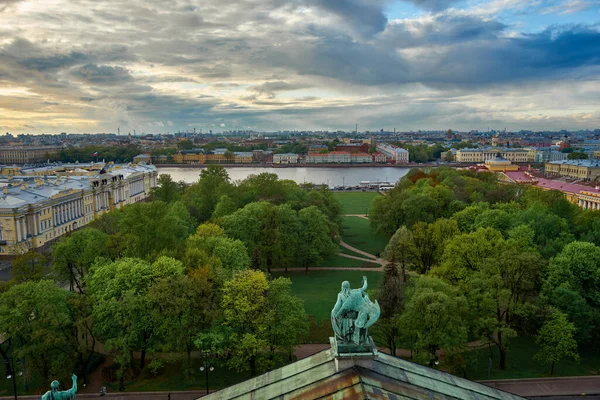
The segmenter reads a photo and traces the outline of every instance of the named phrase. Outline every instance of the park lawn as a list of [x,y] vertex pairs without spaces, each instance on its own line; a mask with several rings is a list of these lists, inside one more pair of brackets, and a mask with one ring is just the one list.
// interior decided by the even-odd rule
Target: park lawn
[[[156,377],[147,367],[142,374],[133,381],[125,382],[125,392],[175,391],[196,390],[201,390],[206,388],[205,372],[198,371],[201,364],[201,359],[192,359],[192,367],[193,372],[188,376],[184,374],[181,362],[177,361],[166,364],[158,370]],[[212,390],[225,388],[252,378],[249,371],[241,372],[228,368],[225,364],[225,360],[214,360],[214,371],[209,372],[209,389]],[[278,368],[289,363],[286,355],[276,353],[275,360],[276,365],[272,368]],[[118,383],[114,382],[107,385],[109,392],[118,392]],[[258,370],[259,374],[267,371]]]
[[[353,259],[348,258],[335,254],[325,259],[318,267],[324,267],[347,268],[378,268],[380,265],[376,263],[369,262]],[[355,253],[348,250],[344,249],[344,254],[349,254],[354,256],[363,257],[359,254]],[[339,251],[342,251],[341,247]]]
[[324,271],[310,271],[310,268],[308,273],[302,272],[290,272],[286,274],[282,272],[277,272],[273,274],[276,277],[282,276],[290,278],[292,282],[291,288],[294,295],[298,296],[303,300],[307,314],[314,317],[318,320],[329,320],[331,311],[334,306],[343,281],[348,280],[352,288],[358,288],[362,286],[362,277],[367,276],[369,289],[367,290],[371,295],[374,289],[378,286],[383,274],[376,271],[344,271],[346,270],[334,271],[330,270]]
[[[492,352],[492,365],[491,374],[488,376],[489,356],[490,352],[487,346],[483,349],[473,350],[471,355],[466,355],[467,369],[467,378],[473,380],[500,379],[514,379],[546,377],[550,377],[551,365],[541,363],[533,358],[538,349],[533,337],[519,336],[510,341],[507,356],[507,369],[503,371],[498,368],[499,354],[495,346],[491,346]],[[579,376],[596,375],[600,373],[600,355],[597,349],[580,349],[580,362],[578,363],[571,359],[566,358],[555,364],[554,376]]]
[[369,222],[369,220],[358,217],[342,217],[342,222],[341,237],[344,242],[358,249],[373,255],[377,255],[384,250],[387,244],[387,240],[380,236],[376,236],[371,229]]
[[358,214],[365,215],[366,211],[370,209],[372,200],[376,197],[381,195],[377,192],[333,192],[333,196],[341,203],[341,214]]

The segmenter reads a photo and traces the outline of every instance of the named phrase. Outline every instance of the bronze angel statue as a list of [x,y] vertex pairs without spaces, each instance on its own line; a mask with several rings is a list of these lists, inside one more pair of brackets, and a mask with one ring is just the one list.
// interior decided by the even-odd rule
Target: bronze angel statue
[[350,285],[348,281],[343,281],[341,291],[338,295],[337,301],[331,313],[331,322],[337,339],[343,342],[358,345],[365,344],[368,340],[368,328],[376,322],[380,314],[380,308],[377,302],[372,303],[366,292],[367,286],[367,279],[365,275],[363,278],[363,286],[359,289],[350,289]]

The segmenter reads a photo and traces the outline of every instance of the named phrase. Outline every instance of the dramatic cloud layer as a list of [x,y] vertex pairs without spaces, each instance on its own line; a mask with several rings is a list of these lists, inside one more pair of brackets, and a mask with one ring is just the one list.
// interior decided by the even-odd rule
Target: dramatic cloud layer
[[356,122],[365,129],[484,129],[488,127],[516,129],[600,128],[600,116],[597,106],[600,96],[600,25],[595,24],[600,7],[595,0],[501,0],[483,1],[413,0],[409,1],[361,0],[178,0],[168,3],[156,0],[66,1],[0,0],[0,132],[86,132],[109,131],[165,132],[191,128],[220,130],[239,129],[351,129]]

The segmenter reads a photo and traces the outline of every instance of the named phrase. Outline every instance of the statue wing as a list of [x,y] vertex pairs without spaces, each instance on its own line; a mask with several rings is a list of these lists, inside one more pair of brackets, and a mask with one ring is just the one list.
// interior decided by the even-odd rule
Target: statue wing
[[377,300],[375,300],[375,302],[369,304],[369,316],[368,320],[365,325],[365,328],[369,328],[371,326],[375,324],[375,323],[378,319],[380,315],[380,307]]

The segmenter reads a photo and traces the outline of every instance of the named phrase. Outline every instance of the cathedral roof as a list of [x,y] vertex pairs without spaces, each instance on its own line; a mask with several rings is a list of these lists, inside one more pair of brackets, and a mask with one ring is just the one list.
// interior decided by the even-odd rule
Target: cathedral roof
[[325,399],[364,400],[371,399],[410,400],[414,399],[425,400],[433,399],[438,400],[523,400],[524,398],[417,364],[393,356],[378,352],[368,355],[336,356],[334,349],[328,349],[309,357],[201,398],[206,400],[243,399],[307,399]]

